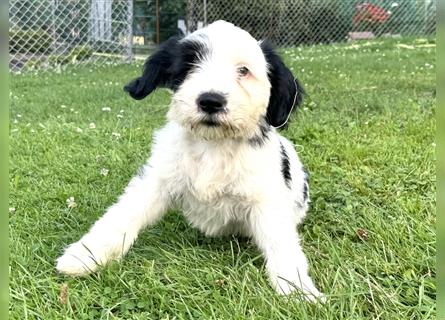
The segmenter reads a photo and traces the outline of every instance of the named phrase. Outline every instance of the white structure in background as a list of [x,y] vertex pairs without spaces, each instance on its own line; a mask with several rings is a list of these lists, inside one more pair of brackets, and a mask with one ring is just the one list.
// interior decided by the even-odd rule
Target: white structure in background
[[[187,26],[185,20],[183,19],[178,19],[177,24],[177,28],[181,31],[183,35],[187,35],[193,32],[195,30],[187,30]],[[205,25],[203,21],[198,21],[196,26],[196,30],[199,29],[203,28]]]
[[96,40],[107,41],[112,40],[112,0],[92,0],[91,5],[91,36],[92,40]]
[[185,20],[183,19],[178,19],[177,23],[177,27],[180,31],[181,29],[182,34],[186,35],[187,33],[187,28],[185,22]]

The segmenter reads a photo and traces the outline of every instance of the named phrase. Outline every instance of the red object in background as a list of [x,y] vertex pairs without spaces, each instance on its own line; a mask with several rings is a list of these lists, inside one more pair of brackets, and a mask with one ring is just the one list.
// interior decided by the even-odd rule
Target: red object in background
[[356,12],[353,18],[354,26],[362,22],[380,23],[384,23],[389,19],[390,15],[385,9],[379,7],[368,2],[363,2],[365,3],[360,3],[356,5]]

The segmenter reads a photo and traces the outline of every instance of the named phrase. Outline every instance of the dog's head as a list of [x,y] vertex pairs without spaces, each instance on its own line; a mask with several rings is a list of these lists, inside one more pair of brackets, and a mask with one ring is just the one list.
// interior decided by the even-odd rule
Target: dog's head
[[247,32],[227,22],[218,21],[183,38],[175,37],[171,38],[161,45],[146,61],[142,76],[129,83],[125,89],[134,99],[142,99],[159,87],[170,88],[174,93],[168,115],[169,119],[175,121],[195,135],[206,139],[227,138],[251,138],[257,134],[260,127],[268,124],[274,127],[281,127],[286,123],[293,108],[301,102],[303,93],[302,87],[269,44],[257,41]]

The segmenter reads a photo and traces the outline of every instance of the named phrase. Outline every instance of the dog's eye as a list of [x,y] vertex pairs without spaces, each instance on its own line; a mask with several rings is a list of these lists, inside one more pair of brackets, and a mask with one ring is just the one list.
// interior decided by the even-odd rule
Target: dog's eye
[[238,70],[238,74],[242,77],[246,76],[249,72],[249,69],[247,67],[243,66],[241,67],[239,67]]

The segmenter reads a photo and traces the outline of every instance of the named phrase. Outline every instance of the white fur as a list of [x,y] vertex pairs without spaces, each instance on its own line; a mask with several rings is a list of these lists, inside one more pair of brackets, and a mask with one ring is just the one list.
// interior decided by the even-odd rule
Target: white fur
[[[312,301],[322,297],[309,276],[307,260],[302,250],[296,227],[305,216],[309,204],[303,195],[305,181],[303,168],[292,144],[272,129],[261,147],[253,147],[248,140],[258,134],[258,123],[265,114],[269,98],[270,86],[267,76],[267,64],[257,43],[248,33],[225,22],[218,22],[189,36],[196,37],[205,34],[211,41],[211,53],[193,74],[188,77],[174,95],[168,116],[169,122],[156,133],[151,156],[139,175],[133,178],[116,204],[111,207],[78,242],[71,244],[57,261],[57,270],[68,275],[79,276],[95,271],[99,265],[105,265],[108,261],[122,257],[129,249],[142,229],[157,222],[169,208],[180,208],[190,224],[210,236],[237,234],[251,237],[263,253],[267,261],[266,267],[272,284],[278,292],[286,294],[298,289],[304,293],[306,298]],[[228,112],[219,116],[220,127],[207,127],[199,122],[203,116],[196,107],[196,97],[205,90],[217,90],[226,94],[228,98]],[[281,173],[282,167],[281,145],[285,149],[289,159],[292,179],[290,188],[286,184]],[[240,65],[247,65],[251,73],[245,80],[237,78],[236,69]],[[233,39],[232,43],[223,42],[227,37]]]
[[[227,137],[236,138],[256,135],[257,125],[261,117],[266,111],[268,103],[270,88],[267,73],[267,66],[265,58],[257,41],[250,36],[247,32],[223,21],[217,21],[206,28],[200,29],[183,40],[187,41],[211,39],[205,43],[210,53],[173,96],[171,107],[168,114],[168,118],[177,122],[194,135],[209,138],[223,138]],[[199,93],[214,90],[227,95],[229,112],[220,116],[221,125],[227,130],[217,130],[198,124],[204,116],[197,110],[195,102]],[[239,66],[246,66],[250,71],[249,76],[242,79],[238,78],[236,73]],[[231,41],[223,41],[228,38]]]

